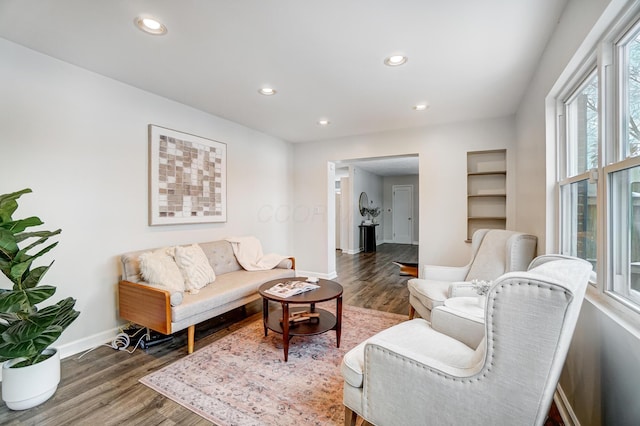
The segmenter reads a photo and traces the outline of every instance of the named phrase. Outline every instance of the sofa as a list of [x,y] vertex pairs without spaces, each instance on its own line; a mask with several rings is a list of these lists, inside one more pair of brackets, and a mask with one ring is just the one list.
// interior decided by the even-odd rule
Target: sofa
[[[195,336],[195,325],[236,308],[241,307],[260,298],[257,288],[266,281],[295,277],[295,257],[284,258],[272,269],[252,271],[243,269],[234,253],[233,244],[226,239],[196,244],[215,274],[215,280],[192,292],[184,291],[160,284],[145,281],[141,269],[141,259],[153,252],[170,248],[133,251],[121,255],[122,277],[118,287],[118,295],[119,317],[160,333],[168,335],[184,329],[188,329],[188,353],[193,353]],[[177,246],[186,249],[192,246]]]

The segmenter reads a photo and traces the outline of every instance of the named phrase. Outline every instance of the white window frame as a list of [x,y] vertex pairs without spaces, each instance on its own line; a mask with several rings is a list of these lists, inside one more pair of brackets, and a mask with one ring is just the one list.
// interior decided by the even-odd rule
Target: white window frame
[[[562,75],[547,99],[553,101],[547,106],[554,109],[555,124],[556,170],[555,213],[557,250],[566,252],[566,243],[563,227],[564,217],[561,187],[586,179],[597,180],[597,270],[593,277],[591,290],[587,292],[594,300],[598,300],[614,311],[638,320],[640,314],[640,292],[630,288],[635,300],[630,300],[613,291],[612,245],[613,227],[611,214],[608,210],[612,193],[613,173],[640,165],[640,156],[626,158],[629,145],[626,134],[628,122],[618,119],[627,110],[626,88],[622,96],[618,90],[626,77],[626,67],[621,67],[622,49],[618,47],[631,39],[631,30],[640,28],[640,1],[635,1],[621,9],[619,15],[610,21],[608,29],[603,29],[599,40],[592,39],[589,47],[580,49],[583,59],[580,65],[575,59],[571,61],[572,73]],[[595,68],[597,74],[599,91],[598,96],[599,130],[598,163],[597,168],[569,177],[568,143],[565,105],[591,76]]]

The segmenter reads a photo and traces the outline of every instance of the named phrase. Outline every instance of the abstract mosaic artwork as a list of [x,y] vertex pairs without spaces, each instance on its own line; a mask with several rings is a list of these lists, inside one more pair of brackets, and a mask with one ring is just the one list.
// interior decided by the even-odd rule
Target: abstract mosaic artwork
[[152,125],[149,127],[150,149],[150,225],[214,222],[226,222],[226,144],[212,140]]

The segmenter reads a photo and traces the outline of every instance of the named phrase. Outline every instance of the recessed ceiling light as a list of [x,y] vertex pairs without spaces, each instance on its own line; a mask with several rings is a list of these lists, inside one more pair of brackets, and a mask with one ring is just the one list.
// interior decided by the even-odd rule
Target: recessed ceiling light
[[394,55],[387,57],[384,61],[385,65],[390,66],[398,66],[402,65],[406,63],[408,59],[406,56],[400,55]]
[[268,87],[264,87],[258,90],[259,93],[266,96],[270,96],[276,94],[276,90],[272,88]]
[[137,27],[143,31],[149,34],[156,35],[163,35],[167,33],[167,29],[162,23],[157,20],[153,18],[147,17],[137,17],[134,21]]
[[330,121],[326,119],[322,119],[317,121],[318,125],[323,126],[328,126],[330,123]]
[[413,109],[417,111],[423,111],[427,109],[428,109],[429,105],[426,103],[421,103],[413,106]]

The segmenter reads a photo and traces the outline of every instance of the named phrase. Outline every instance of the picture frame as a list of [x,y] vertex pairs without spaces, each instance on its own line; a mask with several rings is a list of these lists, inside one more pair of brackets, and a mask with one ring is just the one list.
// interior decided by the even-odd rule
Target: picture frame
[[160,225],[227,222],[227,194],[226,157],[227,147],[225,143],[155,125],[149,123],[149,226]]

